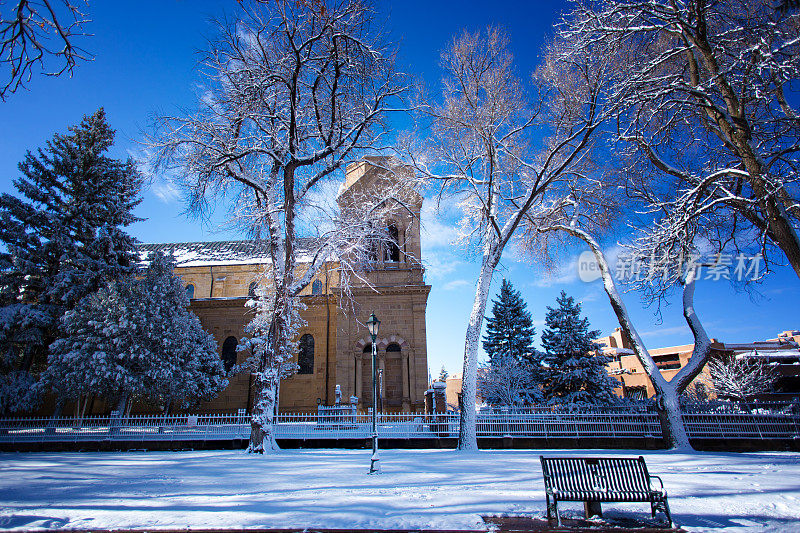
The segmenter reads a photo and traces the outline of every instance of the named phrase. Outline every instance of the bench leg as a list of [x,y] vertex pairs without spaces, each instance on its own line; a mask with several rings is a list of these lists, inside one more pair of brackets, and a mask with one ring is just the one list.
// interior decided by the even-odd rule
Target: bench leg
[[589,519],[593,516],[597,516],[602,518],[601,503],[597,501],[584,501],[584,508],[585,518]]
[[547,515],[548,525],[550,525],[552,518],[551,512],[552,508],[549,494],[546,494],[546,499]]
[[667,520],[668,527],[672,528],[673,526],[671,515],[667,500],[666,501],[666,497],[663,501],[664,506],[664,510]]
[[672,522],[671,515],[668,504],[667,499],[657,500],[651,501],[651,515],[654,519],[657,511],[661,511],[664,513],[667,520],[667,523],[670,528],[672,527]]
[[556,498],[553,498],[552,502],[549,494],[546,494],[547,515],[548,525],[552,525],[553,515],[556,518],[558,526],[560,526],[561,522],[557,506]]

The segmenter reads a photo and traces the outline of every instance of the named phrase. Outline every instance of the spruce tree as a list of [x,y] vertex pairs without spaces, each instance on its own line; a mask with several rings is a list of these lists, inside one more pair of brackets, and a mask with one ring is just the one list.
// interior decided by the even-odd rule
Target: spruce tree
[[447,378],[449,374],[446,369],[444,365],[442,365],[439,376],[439,381],[442,382],[446,382]]
[[189,301],[181,281],[173,275],[173,262],[161,254],[154,254],[149,258],[150,264],[138,277],[132,275],[113,281],[81,300],[75,309],[67,313],[63,321],[66,335],[52,344],[48,367],[42,377],[61,398],[74,398],[88,394],[96,394],[123,405],[136,398],[166,405],[174,403],[186,406],[199,399],[210,399],[227,384],[224,368],[213,337],[203,330],[197,317],[188,309]]
[[483,342],[483,347],[491,362],[497,358],[510,359],[519,363],[538,366],[538,362],[533,344],[535,332],[530,314],[527,310],[527,305],[522,298],[520,292],[515,290],[509,281],[503,279],[498,298],[493,301],[492,316],[487,318],[487,327]]
[[617,380],[607,374],[606,365],[611,359],[598,353],[599,347],[591,340],[600,336],[600,331],[589,329],[589,322],[587,318],[581,318],[581,305],[562,290],[555,309],[549,307],[545,319],[546,328],[542,334],[543,359],[546,366],[544,370],[543,391],[545,400],[552,404],[610,404],[618,400],[613,391],[620,384]]
[[[0,195],[0,298],[0,387],[17,387],[42,370],[46,362],[47,347],[59,336],[60,319],[84,297],[95,291],[104,283],[130,272],[136,262],[135,241],[123,231],[125,227],[138,220],[132,213],[139,201],[142,179],[132,159],[118,161],[104,155],[113,144],[115,132],[107,124],[104,111],[100,109],[65,134],[57,134],[34,154],[29,151],[18,167],[22,175],[13,182],[19,196]],[[33,396],[29,402],[17,402],[13,407],[16,411],[33,408]]]

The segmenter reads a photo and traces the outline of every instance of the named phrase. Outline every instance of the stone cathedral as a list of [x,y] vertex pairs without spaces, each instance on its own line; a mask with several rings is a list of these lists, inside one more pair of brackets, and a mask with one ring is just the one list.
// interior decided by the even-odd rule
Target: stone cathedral
[[[359,398],[359,407],[365,409],[372,404],[371,338],[364,324],[373,310],[381,321],[377,342],[378,364],[382,374],[380,394],[384,412],[422,412],[428,381],[426,326],[426,307],[430,286],[424,283],[421,260],[420,225],[421,197],[416,197],[413,203],[385,222],[393,243],[376,251],[363,276],[370,284],[351,285],[352,299],[345,305],[338,283],[337,263],[327,264],[301,295],[306,309],[300,313],[306,324],[301,328],[295,341],[295,356],[299,371],[281,382],[278,408],[280,412],[312,412],[320,405],[334,405],[337,384],[346,403],[351,395]],[[253,241],[223,241],[217,242],[146,244],[139,246],[142,253],[158,250],[173,254],[177,261],[175,272],[183,281],[190,299],[190,308],[199,318],[204,328],[215,337],[226,370],[245,359],[245,353],[236,353],[236,345],[252,315],[245,303],[254,292],[268,257],[265,243]],[[215,400],[201,404],[201,411],[222,412],[251,408],[253,399],[253,381],[247,373],[231,376],[229,385]],[[367,192],[387,175],[369,159],[348,165],[337,202],[345,202],[350,194]]]

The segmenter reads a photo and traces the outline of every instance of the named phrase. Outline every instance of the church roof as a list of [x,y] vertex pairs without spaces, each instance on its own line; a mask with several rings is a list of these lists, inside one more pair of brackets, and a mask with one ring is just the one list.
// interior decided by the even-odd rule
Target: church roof
[[[146,261],[148,255],[152,252],[160,251],[166,255],[173,255],[178,267],[210,266],[219,265],[250,264],[261,264],[270,262],[268,242],[262,240],[237,240],[231,241],[160,243],[147,243],[137,245],[141,261]],[[300,262],[309,261],[315,240],[311,238],[300,238],[298,244],[297,255]]]

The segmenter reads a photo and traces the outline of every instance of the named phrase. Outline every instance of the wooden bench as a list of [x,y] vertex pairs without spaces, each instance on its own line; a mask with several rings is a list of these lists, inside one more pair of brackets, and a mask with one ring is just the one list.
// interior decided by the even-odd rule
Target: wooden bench
[[[560,527],[561,519],[558,510],[558,501],[583,501],[586,518],[596,515],[602,517],[601,502],[649,502],[651,506],[651,514],[654,518],[657,511],[662,511],[666,517],[668,526],[673,527],[666,494],[660,477],[649,474],[643,457],[633,458],[550,457],[540,456],[544,479],[547,503],[547,517],[550,524],[553,513]],[[657,490],[651,483],[653,479],[658,480],[660,486]]]

